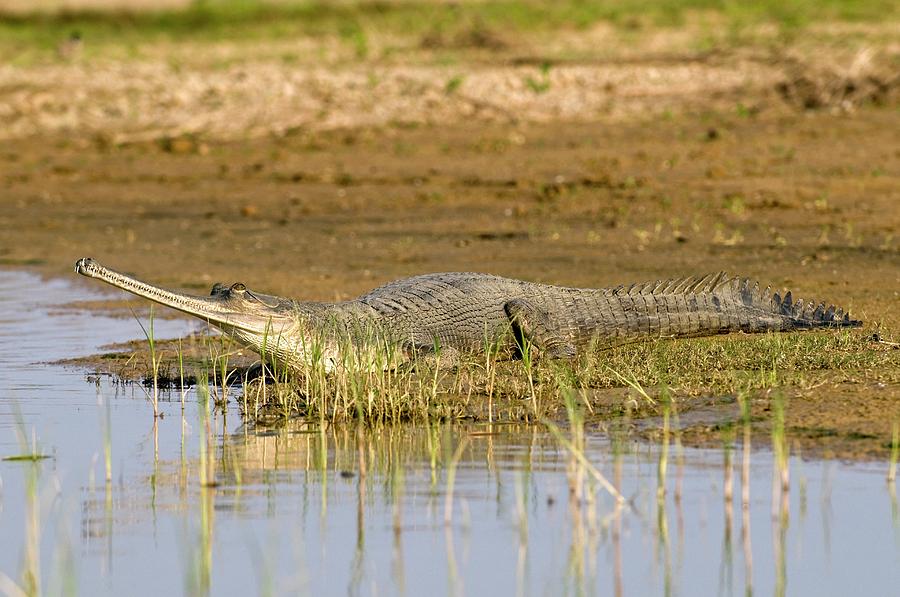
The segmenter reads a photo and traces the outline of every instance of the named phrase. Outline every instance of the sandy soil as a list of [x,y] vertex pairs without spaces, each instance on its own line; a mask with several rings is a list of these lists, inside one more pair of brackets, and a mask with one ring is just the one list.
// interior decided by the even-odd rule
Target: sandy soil
[[[653,40],[644,40],[645,53],[623,54],[618,45],[612,58],[595,53],[579,58],[553,58],[573,55],[568,47],[542,58],[519,46],[490,52],[464,54],[445,64],[420,46],[393,48],[410,54],[408,60],[349,61],[340,45],[304,43],[266,45],[244,53],[227,45],[197,48],[182,44],[159,52],[151,48],[137,49],[137,60],[62,60],[18,66],[13,63],[0,68],[0,141],[49,135],[81,138],[114,145],[185,136],[219,140],[235,140],[337,129],[427,125],[439,127],[471,121],[508,126],[564,121],[609,123],[740,109],[749,113],[812,108],[847,113],[866,103],[894,104],[900,95],[900,76],[894,70],[897,52],[864,47],[854,52],[829,50],[823,58],[806,56],[802,48],[783,50],[740,49],[687,53],[674,42],[656,51]],[[325,51],[323,61],[308,58]]]
[[[471,69],[451,93],[445,85],[453,69],[431,65],[392,65],[379,70],[291,68],[245,63],[220,70],[177,69],[161,63],[49,64],[0,68],[0,129],[7,140],[0,151],[0,266],[30,267],[51,275],[70,275],[75,260],[84,255],[164,285],[205,293],[215,281],[241,281],[252,288],[303,299],[346,299],[396,277],[432,271],[473,270],[564,285],[597,286],[726,269],[794,290],[794,295],[839,303],[890,340],[900,328],[900,123],[893,78],[868,78],[872,71],[855,63],[830,76],[733,54],[723,59],[563,65],[546,72],[533,65],[491,64]],[[844,456],[885,456],[889,447],[890,421],[900,416],[900,385],[862,379],[795,394],[787,424],[823,452]],[[718,432],[700,422],[694,428],[698,443]],[[114,310],[122,305],[113,300],[100,307]]]

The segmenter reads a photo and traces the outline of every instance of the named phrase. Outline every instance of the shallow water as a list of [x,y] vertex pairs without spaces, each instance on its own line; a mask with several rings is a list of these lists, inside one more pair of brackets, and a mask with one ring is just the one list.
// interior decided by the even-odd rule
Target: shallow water
[[[484,426],[399,427],[363,430],[299,422],[278,431],[242,428],[234,407],[209,419],[195,392],[187,393],[183,418],[180,393],[167,394],[161,408],[166,416],[154,426],[151,407],[141,387],[88,378],[83,372],[40,363],[97,351],[102,344],[141,337],[137,322],[57,309],[59,304],[98,296],[66,281],[45,281],[24,272],[0,272],[0,456],[20,454],[14,413],[19,409],[27,431],[52,458],[37,462],[0,462],[0,571],[20,583],[25,569],[35,570],[48,594],[72,587],[80,594],[256,593],[518,595],[596,594],[733,595],[744,594],[888,595],[900,584],[900,517],[893,488],[885,483],[886,463],[851,464],[790,458],[790,489],[781,508],[780,481],[773,485],[773,454],[765,448],[749,452],[747,510],[742,509],[742,449],[699,450],[621,441],[588,429],[584,454],[630,500],[621,508],[546,430],[529,426]],[[107,415],[111,432],[112,482],[104,482],[104,432]],[[200,485],[206,420],[210,424],[209,486]],[[186,332],[189,322],[157,321],[158,337]],[[771,437],[753,437],[754,445],[768,447]],[[40,551],[39,565],[28,558],[30,548]],[[29,480],[35,480],[37,495],[28,495]],[[730,481],[733,497],[724,499]]]

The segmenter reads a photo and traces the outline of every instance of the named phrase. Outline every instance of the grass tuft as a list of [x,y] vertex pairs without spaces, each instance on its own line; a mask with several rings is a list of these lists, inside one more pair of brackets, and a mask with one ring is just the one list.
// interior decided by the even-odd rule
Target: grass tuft
[[[363,350],[346,341],[335,361],[324,338],[310,343],[310,363],[298,375],[271,361],[283,339],[268,337],[262,350],[266,358],[259,377],[250,376],[252,361],[237,356],[233,346],[220,340],[181,342],[156,342],[156,354],[170,355],[174,362],[157,365],[162,375],[171,375],[176,386],[183,370],[208,371],[220,406],[228,397],[228,387],[240,386],[237,400],[244,420],[273,426],[293,417],[304,417],[324,423],[351,419],[367,422],[481,420],[492,422],[559,420],[565,417],[565,395],[560,388],[569,388],[592,416],[623,414],[634,416],[663,416],[662,392],[683,401],[693,396],[721,396],[748,395],[779,388],[803,392],[827,384],[900,383],[900,351],[872,342],[866,333],[855,331],[726,336],[681,340],[660,340],[596,349],[573,361],[545,359],[528,347],[526,360],[508,361],[498,346],[487,346],[484,355],[473,357],[452,355],[438,347],[412,355],[411,363],[398,366],[399,349],[370,333]],[[152,369],[153,357],[141,366],[140,357],[121,355],[134,367]],[[113,358],[108,364],[114,371],[118,365]]]

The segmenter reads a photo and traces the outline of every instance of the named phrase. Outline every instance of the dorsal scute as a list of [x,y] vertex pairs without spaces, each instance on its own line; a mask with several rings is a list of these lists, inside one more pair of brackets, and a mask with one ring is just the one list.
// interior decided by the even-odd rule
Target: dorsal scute
[[689,294],[697,294],[713,292],[728,284],[741,279],[737,278],[730,278],[726,272],[722,271],[699,276],[693,276],[663,280],[658,280],[631,285],[627,287],[620,286],[613,289],[613,294],[646,295]]
[[633,284],[629,286],[624,294],[633,295],[643,295],[652,294],[655,288],[660,282],[657,280],[653,281]]
[[799,317],[800,319],[809,320],[814,320],[817,316],[817,311],[820,305],[813,300],[806,303]]

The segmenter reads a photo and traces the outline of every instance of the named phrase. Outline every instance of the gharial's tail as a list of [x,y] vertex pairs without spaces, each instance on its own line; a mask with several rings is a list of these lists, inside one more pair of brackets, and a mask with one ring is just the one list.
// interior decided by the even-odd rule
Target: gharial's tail
[[768,288],[761,290],[759,284],[747,278],[731,276],[722,271],[709,275],[623,286],[603,291],[608,301],[618,300],[622,312],[634,314],[618,322],[625,334],[644,334],[673,337],[699,336],[738,331],[748,332],[783,331],[838,327],[860,327],[862,322],[851,318],[847,311],[822,302],[794,299],[790,290],[783,295]]
[[[826,302],[808,301],[804,303],[802,299],[793,300],[791,291],[787,291],[783,298],[776,292],[772,294],[770,300],[773,310],[785,318],[796,328],[851,327],[861,327],[863,324],[862,320],[851,319],[849,312],[840,307],[833,305],[826,307]],[[766,293],[770,292],[770,288],[766,288]]]

